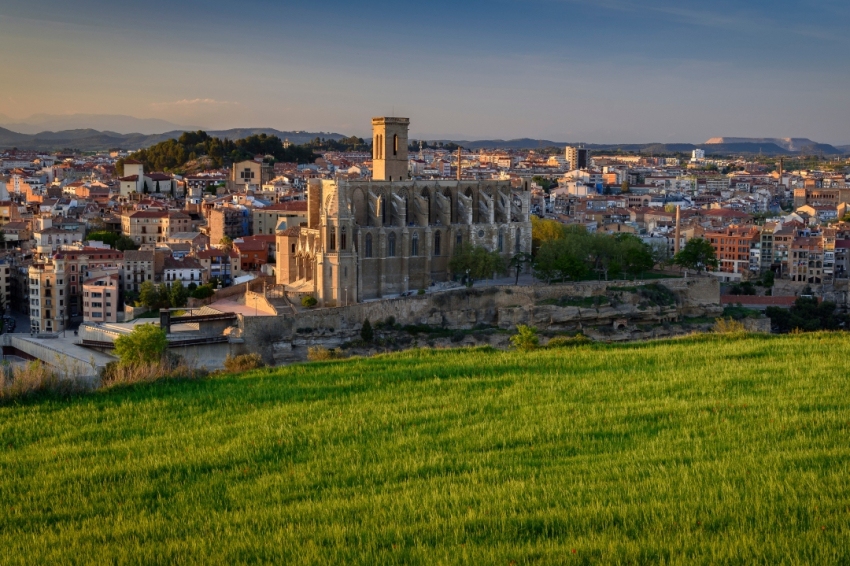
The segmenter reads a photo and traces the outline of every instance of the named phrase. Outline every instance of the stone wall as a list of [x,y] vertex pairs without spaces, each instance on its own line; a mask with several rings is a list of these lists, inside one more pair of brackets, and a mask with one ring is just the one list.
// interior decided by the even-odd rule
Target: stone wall
[[[519,324],[530,324],[542,329],[575,330],[590,326],[608,325],[619,319],[645,323],[672,321],[681,316],[716,316],[721,314],[719,284],[713,277],[657,280],[676,295],[676,304],[669,306],[646,305],[635,292],[637,287],[649,282],[592,282],[556,285],[506,286],[451,290],[430,294],[356,304],[344,307],[321,309],[272,317],[239,317],[239,335],[244,340],[243,351],[260,353],[269,364],[305,358],[307,346],[316,345],[333,347],[358,338],[362,323],[367,318],[373,322],[394,318],[397,324],[417,324],[462,329],[487,326],[509,329]],[[563,307],[540,302],[567,296],[576,298],[606,296],[614,293],[619,298],[611,304],[598,307]]]

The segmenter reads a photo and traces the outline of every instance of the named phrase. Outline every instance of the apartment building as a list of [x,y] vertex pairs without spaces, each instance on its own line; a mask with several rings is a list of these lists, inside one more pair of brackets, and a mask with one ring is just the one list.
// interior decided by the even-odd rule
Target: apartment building
[[59,332],[66,328],[66,300],[65,291],[66,285],[64,267],[61,261],[59,264],[53,263],[39,263],[31,265],[28,270],[30,323],[31,331],[47,333]]
[[104,272],[83,282],[83,316],[85,322],[118,322],[118,313],[121,275],[116,269]]
[[711,244],[714,249],[718,262],[718,271],[723,273],[740,274],[750,271],[751,267],[751,249],[758,246],[760,242],[760,232],[758,228],[753,226],[740,226],[732,225],[720,231],[707,231],[704,236]]
[[225,204],[210,209],[207,213],[207,219],[208,223],[207,228],[210,241],[213,245],[220,243],[222,239],[226,236],[232,240],[242,236],[249,236],[251,211],[243,205],[231,205]]
[[824,250],[822,237],[799,237],[794,239],[791,245],[789,264],[789,273],[791,281],[819,284],[823,282],[823,259]]
[[176,281],[181,281],[184,286],[188,286],[191,282],[197,285],[203,285],[206,281],[206,272],[203,265],[195,258],[189,257],[182,259],[176,259],[171,256],[166,256],[163,260],[163,272],[162,279],[165,285],[170,288]]
[[191,231],[191,219],[187,214],[177,211],[151,210],[140,210],[122,216],[122,233],[138,244],[153,244],[159,242],[165,242],[175,234]]
[[68,313],[69,317],[79,316],[83,311],[83,285],[86,280],[96,275],[100,275],[103,270],[114,270],[119,273],[123,267],[124,257],[124,252],[108,248],[95,248],[85,247],[78,250],[65,250],[57,252],[53,257],[53,263],[61,267],[66,279],[65,293],[67,297]]
[[240,263],[240,255],[235,251],[231,251],[215,248],[198,252],[196,256],[206,273],[206,280],[216,278],[226,286],[231,284],[234,278],[241,274]]
[[[274,235],[276,229],[286,229],[307,222],[307,201],[292,201],[254,209],[252,213],[252,226],[254,235]],[[280,226],[281,222],[285,222],[283,226]]]
[[156,258],[154,250],[139,250],[133,251],[129,250],[124,252],[123,269],[123,285],[124,291],[129,292],[139,293],[141,284],[146,281],[153,283],[157,282],[155,277],[156,269]]

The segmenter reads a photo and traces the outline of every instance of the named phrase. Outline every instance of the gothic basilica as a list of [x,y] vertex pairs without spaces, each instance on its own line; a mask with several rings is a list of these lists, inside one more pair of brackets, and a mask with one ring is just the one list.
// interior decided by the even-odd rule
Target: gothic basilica
[[480,180],[432,180],[412,180],[408,172],[408,118],[381,117],[373,119],[373,177],[369,180],[310,180],[307,191],[308,211],[306,225],[277,231],[277,283],[284,286],[290,295],[312,295],[324,306],[341,305],[424,288],[450,278],[449,259],[458,246],[474,245],[497,251],[509,258],[517,252],[531,252],[530,194],[527,181],[515,188],[510,181]]

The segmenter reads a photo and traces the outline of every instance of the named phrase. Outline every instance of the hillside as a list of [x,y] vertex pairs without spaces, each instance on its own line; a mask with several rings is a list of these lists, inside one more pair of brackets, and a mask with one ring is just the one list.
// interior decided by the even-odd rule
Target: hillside
[[[0,149],[15,147],[22,149],[49,151],[71,148],[83,151],[100,151],[116,148],[132,150],[146,148],[165,141],[178,138],[183,132],[179,130],[150,135],[138,134],[121,134],[113,132],[88,129],[53,132],[47,131],[32,135],[22,134],[0,127]],[[346,136],[333,133],[292,131],[280,131],[268,128],[240,128],[236,129],[207,132],[210,136],[233,140],[261,134],[274,135],[282,140],[288,139],[295,144],[304,144],[318,137],[337,140]]]
[[732,338],[705,336],[665,342],[588,346],[523,354],[478,350],[418,350],[366,359],[298,365],[198,381],[168,382],[109,391],[71,400],[37,400],[0,409],[0,563],[235,563],[256,562],[318,564],[613,564],[636,563],[836,564],[849,562],[850,416],[846,368],[850,337],[839,333],[795,336]]

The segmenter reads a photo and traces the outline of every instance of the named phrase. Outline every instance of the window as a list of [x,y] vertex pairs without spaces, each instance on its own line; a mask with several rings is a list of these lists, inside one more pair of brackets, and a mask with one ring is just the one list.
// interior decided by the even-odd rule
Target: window
[[437,256],[441,255],[441,232],[437,231],[434,236],[434,255]]
[[341,229],[341,234],[340,249],[344,251],[346,250],[347,246],[347,237],[346,228],[344,225]]
[[462,234],[458,233],[456,237],[456,245],[458,248],[462,247],[463,243],[463,239]]
[[515,253],[517,254],[521,252],[521,239],[522,233],[520,228],[517,228],[516,232],[515,249]]
[[414,233],[412,236],[411,243],[411,251],[410,255],[413,256],[419,256],[418,252],[419,242],[418,233]]
[[387,257],[395,257],[396,249],[396,237],[394,233],[390,233],[388,237],[388,242]]
[[368,258],[372,258],[372,235],[368,233],[365,237],[365,244],[364,257]]
[[394,133],[393,140],[393,154],[395,157],[398,153],[398,135]]
[[336,248],[336,232],[335,227],[331,227],[330,229],[329,236],[329,250],[333,252]]
[[498,238],[497,247],[499,252],[503,252],[504,250],[504,235],[502,230],[500,229],[498,233]]
[[296,253],[296,244],[294,243],[292,244],[291,245],[291,253],[294,254]]

